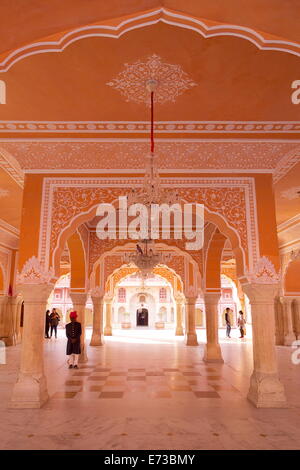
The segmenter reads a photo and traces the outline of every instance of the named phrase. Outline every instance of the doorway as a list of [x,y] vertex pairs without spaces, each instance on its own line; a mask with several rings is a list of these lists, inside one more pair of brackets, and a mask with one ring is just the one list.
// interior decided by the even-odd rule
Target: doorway
[[148,309],[143,307],[141,307],[137,309],[136,317],[136,325],[139,326],[148,326]]

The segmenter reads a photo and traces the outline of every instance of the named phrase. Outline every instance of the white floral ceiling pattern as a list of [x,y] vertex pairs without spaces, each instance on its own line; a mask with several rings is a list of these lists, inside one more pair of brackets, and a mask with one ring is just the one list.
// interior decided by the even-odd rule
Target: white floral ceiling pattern
[[[158,167],[162,169],[212,169],[259,169],[274,170],[282,161],[288,170],[290,160],[299,160],[300,148],[298,143],[270,142],[220,142],[202,141],[194,142],[158,141],[156,147],[156,152],[158,156]],[[148,150],[148,142],[142,141],[131,142],[126,140],[117,142],[1,142],[0,149],[3,149],[15,158],[23,169],[143,169],[145,165],[144,156]]]
[[150,107],[150,94],[146,88],[147,81],[154,80],[158,83],[154,96],[154,103],[163,104],[167,102],[175,102],[176,98],[184,92],[192,87],[196,86],[196,83],[192,81],[179,65],[165,63],[158,55],[154,54],[144,61],[140,60],[130,64],[125,64],[125,69],[119,73],[117,77],[106,84],[111,86],[117,90],[125,97],[126,101],[130,101],[139,104],[145,104]]

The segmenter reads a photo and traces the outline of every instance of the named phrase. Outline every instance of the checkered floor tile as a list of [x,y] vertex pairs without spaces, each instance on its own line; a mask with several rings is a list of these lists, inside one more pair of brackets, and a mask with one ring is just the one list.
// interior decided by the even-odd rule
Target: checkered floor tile
[[173,367],[160,369],[156,368],[131,368],[125,369],[110,367],[106,364],[96,363],[80,365],[79,370],[67,370],[66,373],[68,377],[64,384],[63,390],[59,390],[51,397],[54,399],[72,399],[81,397],[86,393],[90,397],[104,399],[121,399],[138,392],[143,392],[154,398],[171,398],[181,393],[188,393],[191,397],[199,399],[203,398],[210,399],[221,398],[220,394],[224,391],[228,392],[237,393],[234,387],[224,381],[218,370],[210,366],[203,364],[186,364],[181,367]]

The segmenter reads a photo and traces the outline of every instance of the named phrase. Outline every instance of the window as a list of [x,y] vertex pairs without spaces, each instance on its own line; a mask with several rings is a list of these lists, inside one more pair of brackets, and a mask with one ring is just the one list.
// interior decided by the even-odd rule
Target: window
[[126,302],[126,289],[124,288],[119,288],[118,291],[118,302],[122,303],[125,302]]
[[160,288],[159,293],[159,297],[160,301],[164,302],[165,300],[166,302],[167,295],[166,288]]
[[2,80],[0,80],[0,104],[6,104],[6,86],[4,81]]

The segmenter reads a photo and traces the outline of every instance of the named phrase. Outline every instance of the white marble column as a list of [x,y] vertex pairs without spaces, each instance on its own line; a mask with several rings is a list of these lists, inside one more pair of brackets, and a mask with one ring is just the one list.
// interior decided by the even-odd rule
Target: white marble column
[[278,373],[275,343],[275,332],[274,299],[278,290],[278,284],[263,284],[254,283],[243,285],[243,289],[249,298],[251,306],[252,318],[253,350],[254,369],[250,381],[250,387],[248,395],[248,399],[258,408],[279,408],[286,407],[286,400],[284,388],[278,377]]
[[198,344],[196,331],[195,324],[195,313],[196,315],[195,309],[197,297],[187,297],[186,300],[186,344],[190,346],[197,346]]
[[112,317],[111,319],[112,313],[112,298],[105,298],[105,305],[106,319],[104,331],[104,335],[108,336],[112,336]]
[[93,304],[93,328],[90,346],[101,346],[104,344],[103,333],[103,297],[99,294],[92,292],[91,297]]
[[85,329],[85,309],[87,297],[87,294],[83,292],[75,292],[71,289],[70,293],[70,297],[72,301],[73,306],[73,310],[77,312],[78,318],[77,316],[77,321],[81,323],[82,331],[80,343],[81,343],[81,353],[79,358],[79,362],[83,363],[88,361],[86,346]]
[[53,285],[45,284],[24,284],[18,286],[18,290],[22,293],[24,301],[24,321],[22,343],[20,368],[18,378],[13,390],[10,407],[15,408],[39,408],[48,400],[48,396],[46,380],[44,373],[44,353],[43,349],[45,322],[45,314],[48,297],[53,289]]
[[204,356],[203,360],[206,362],[212,362],[223,363],[224,361],[222,357],[221,349],[219,344],[218,333],[218,303],[220,299],[220,293],[205,293],[204,298],[205,303],[206,321],[206,332],[207,342],[205,346]]
[[296,340],[296,336],[294,332],[293,326],[293,322],[292,307],[293,297],[289,297],[285,296],[287,297],[281,297],[281,301],[283,309],[283,313],[284,333],[284,345],[289,346]]
[[183,325],[182,327],[183,315],[183,299],[179,298],[176,298],[176,326],[175,335],[178,336],[184,336]]

